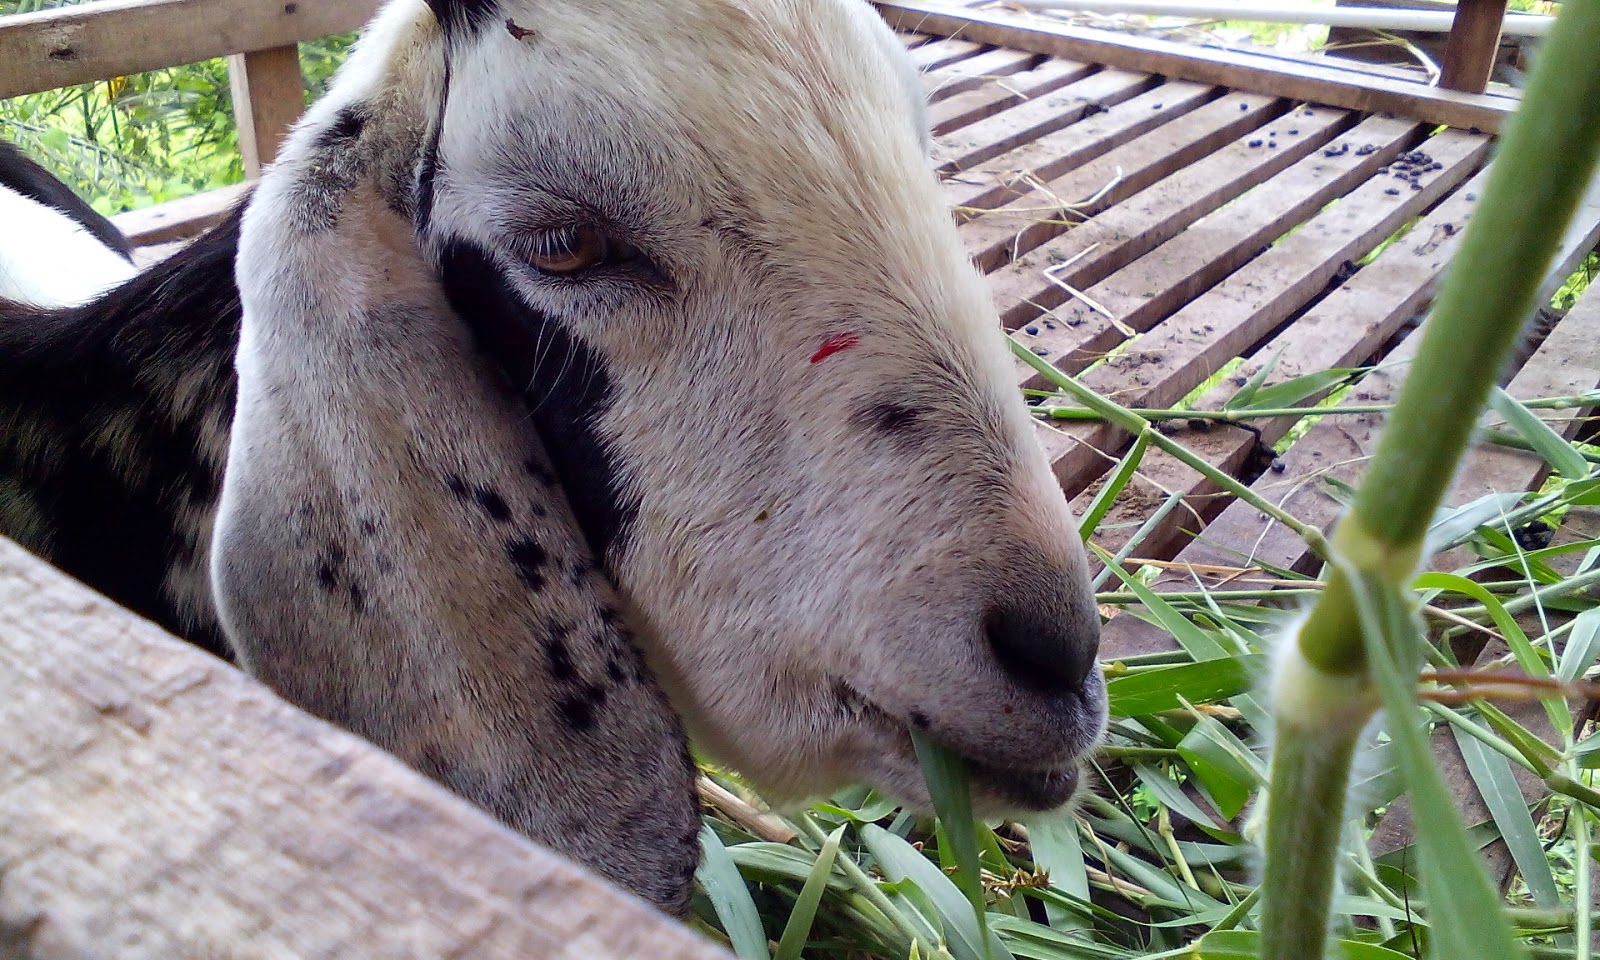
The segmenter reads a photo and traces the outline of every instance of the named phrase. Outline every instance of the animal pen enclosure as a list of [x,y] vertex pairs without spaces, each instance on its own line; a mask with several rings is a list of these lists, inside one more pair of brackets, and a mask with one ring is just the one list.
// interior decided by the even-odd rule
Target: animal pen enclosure
[[[895,0],[877,6],[903,37],[931,98],[939,175],[971,254],[989,278],[1003,323],[1021,345],[1129,408],[1165,409],[1187,400],[1195,415],[1169,422],[1187,447],[1300,519],[1326,528],[1340,507],[1333,482],[1355,481],[1417,338],[1412,334],[1462,236],[1512,96],[1431,89],[1388,73],[1096,33],[999,11]],[[226,943],[243,933],[297,955],[352,955],[356,944],[416,944],[420,955],[712,956],[718,952],[504,830],[353,738],[332,732],[206,656],[166,640],[10,547],[0,557],[0,813],[0,953],[57,957],[114,941],[121,956],[177,957],[180,943]],[[221,55],[234,55],[234,93],[247,169],[259,171],[302,104],[295,43],[360,26],[375,8],[371,0],[311,3],[112,0],[0,21],[0,98]],[[1101,525],[1094,543],[1130,568],[1160,567],[1156,591],[1284,583],[1278,571],[1313,572],[1316,560],[1302,539],[1175,459],[1152,449]],[[1600,385],[1600,293],[1545,323],[1506,388],[1515,397],[1575,396]],[[1089,511],[1132,439],[1102,422],[1055,417],[1043,401],[1038,434],[1075,509]],[[1374,367],[1337,401],[1366,412],[1301,422],[1294,414],[1234,423],[1214,415],[1268,363],[1267,385],[1323,370]],[[1458,505],[1495,491],[1535,489],[1547,473],[1543,459],[1501,445],[1476,447],[1451,496]],[[237,188],[121,216],[119,225],[144,246],[181,240],[214,221],[243,194]],[[1174,650],[1171,631],[1119,607],[1104,629],[1105,662]],[[1591,192],[1563,243],[1548,295],[1600,241],[1600,191]],[[1389,850],[1405,843],[1403,810],[1395,809],[1374,840]],[[1457,776],[1462,803],[1485,819],[1470,777]],[[1581,410],[1544,410],[1570,438]],[[1019,388],[1047,387],[1031,366],[1017,363]],[[1478,4],[1463,14],[1482,48]],[[1510,858],[1489,851],[1503,877]]]

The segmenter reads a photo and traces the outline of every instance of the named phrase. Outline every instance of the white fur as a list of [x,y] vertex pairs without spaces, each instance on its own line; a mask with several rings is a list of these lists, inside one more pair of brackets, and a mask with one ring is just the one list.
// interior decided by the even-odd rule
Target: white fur
[[82,304],[131,277],[136,268],[116,252],[111,250],[75,221],[60,212],[4,187],[0,187],[0,221],[8,235],[19,242],[0,245],[0,298],[45,308]]

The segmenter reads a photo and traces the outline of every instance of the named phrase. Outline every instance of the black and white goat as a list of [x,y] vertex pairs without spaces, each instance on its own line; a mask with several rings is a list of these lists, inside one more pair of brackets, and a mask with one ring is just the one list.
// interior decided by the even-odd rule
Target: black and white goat
[[907,730],[918,727],[970,759],[984,807],[1040,809],[1066,802],[1105,721],[1096,614],[1074,526],[1017,394],[986,287],[967,259],[929,169],[922,96],[901,44],[861,0],[391,0],[328,95],[297,129],[240,217],[95,302],[54,312],[8,308],[0,319],[0,528],[132,608],[237,661],[294,701],[370,738],[526,831],[673,909],[682,907],[695,858],[690,778],[672,705],[704,746],[777,797],[813,796],[858,779],[927,804]]
[[14,145],[0,140],[0,226],[5,242],[0,243],[0,299],[43,307],[65,306],[89,300],[129,278],[134,272],[132,248],[116,227],[41,166],[25,156]]

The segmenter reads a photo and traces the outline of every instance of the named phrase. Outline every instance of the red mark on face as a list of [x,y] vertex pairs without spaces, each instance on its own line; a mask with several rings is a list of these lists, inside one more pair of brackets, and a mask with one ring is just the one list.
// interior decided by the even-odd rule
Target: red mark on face
[[824,340],[817,351],[810,359],[810,363],[816,364],[841,351],[857,346],[860,340],[859,336],[854,333],[839,333],[831,336]]

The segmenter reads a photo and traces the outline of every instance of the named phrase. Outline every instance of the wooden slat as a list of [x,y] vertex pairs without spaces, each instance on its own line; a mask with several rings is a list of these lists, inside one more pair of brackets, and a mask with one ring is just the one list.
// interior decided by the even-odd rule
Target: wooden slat
[[1005,109],[1053,92],[1094,72],[1097,68],[1091,65],[1051,57],[1036,68],[1008,76],[1003,82],[991,82],[980,88],[956,94],[931,106],[929,112],[930,125],[935,136],[941,136],[996,114]]
[[909,55],[914,66],[918,71],[925,72],[935,71],[960,61],[977,55],[988,49],[984,44],[955,39],[938,39],[911,49]]
[[[1277,100],[1252,94],[1233,94],[1210,102],[1088,162],[1074,163],[1070,172],[1051,180],[988,213],[973,216],[960,226],[968,249],[981,269],[992,270],[1067,230],[1070,224],[1114,204],[1206,156],[1239,137],[1256,131],[1274,117]],[[1026,190],[1030,184],[1019,181],[1011,192]],[[1054,206],[1062,203],[1074,205],[1070,211]]]
[[208,191],[185,198],[114,216],[111,220],[135,247],[188,239],[221,220],[246,196],[251,188],[251,184],[241,184]]
[[[962,219],[1005,204],[1030,189],[1030,180],[1048,182],[1204,104],[1216,96],[1214,88],[1182,82],[1169,82],[1058,130],[1032,140],[988,162],[946,176],[943,185],[946,202]],[[1111,76],[1104,72],[1083,82],[1087,83]]]
[[239,147],[247,178],[258,178],[263,168],[272,162],[291,125],[303,114],[305,103],[305,88],[296,44],[271,49],[229,56],[230,85],[239,137]]
[[[1288,138],[1275,150],[1249,144],[1261,139],[1256,132],[1244,134],[1227,147],[1189,165],[1146,190],[1076,226],[1063,235],[1024,254],[1010,266],[990,274],[989,280],[1004,326],[1018,330],[1066,300],[1068,294],[1041,272],[1057,264],[1071,264],[1055,274],[1062,282],[1079,289],[1093,285],[1172,238],[1202,217],[1328,144],[1354,124],[1357,116],[1347,111],[1309,108],[1295,111],[1291,119],[1300,135]],[[1056,325],[1048,316],[1041,321],[1047,330]]]
[[1116,71],[1101,71],[1046,95],[1023,102],[937,139],[934,155],[940,174],[947,174],[973,167],[1049,135],[1094,114],[1104,111],[1157,85],[1158,80],[1148,75]]
[[1452,28],[1449,34],[1441,67],[1440,86],[1446,89],[1478,94],[1485,92],[1494,66],[1507,7],[1507,0],[1458,0]]
[[935,103],[956,95],[983,87],[991,81],[1025,71],[1039,64],[1044,58],[1037,54],[1005,49],[995,49],[944,68],[923,73],[920,78],[930,103]]
[[[1382,417],[1365,414],[1324,418],[1282,455],[1285,472],[1264,474],[1251,487],[1301,520],[1327,529],[1341,512],[1339,504],[1320,489],[1322,478],[1330,476],[1349,484],[1358,483],[1363,466],[1374,450]],[[1203,532],[1202,538],[1180,555],[1201,562],[1254,562],[1287,569],[1308,569],[1316,561],[1304,542],[1246,505],[1237,503],[1229,505]],[[1591,187],[1561,242],[1559,255],[1539,297],[1545,301],[1600,240],[1600,185]],[[1381,359],[1382,366],[1368,374],[1343,400],[1348,404],[1379,404],[1391,402],[1419,338],[1410,337]],[[1361,316],[1359,304],[1349,303],[1332,319]],[[1326,308],[1343,289],[1318,306]],[[1351,283],[1360,281],[1370,266]]]
[[102,0],[96,3],[0,18],[0,99],[229,55],[283,47],[358,28],[371,18],[380,0],[228,0]]
[[0,876],[0,954],[44,960],[90,957],[149,960],[207,956],[297,957],[654,958],[725,960],[731,956],[587,871],[536,846],[362,740],[300,712],[245,675],[100,598],[5,540],[0,542]]
[[1367,75],[1356,76],[1334,67],[1278,61],[1241,52],[1216,50],[1151,38],[1107,33],[1041,20],[1019,25],[1008,12],[989,9],[956,11],[934,0],[874,0],[875,6],[892,26],[1133,70],[1298,100],[1374,112],[1392,112],[1432,123],[1499,132],[1516,102],[1505,98],[1434,89],[1418,83]]
[[[1256,343],[1328,285],[1345,261],[1359,259],[1435,202],[1479,165],[1489,152],[1487,138],[1453,130],[1429,142],[1428,147],[1444,169],[1422,180],[1423,189],[1390,196],[1392,180],[1375,177],[1299,226],[1295,232],[1167,318],[1113,360],[1084,374],[1082,380],[1093,388],[1116,395],[1121,402],[1140,407],[1165,407],[1177,402],[1227,362]],[[1055,469],[1076,475],[1095,470],[1103,461],[1098,451],[1114,450],[1126,437],[1121,431],[1101,423],[1062,424],[1053,433],[1053,447],[1063,450]]]
[[[1353,148],[1332,157],[1316,153],[1241,197],[1222,215],[1205,218],[1175,238],[1088,290],[1089,297],[1112,312],[1123,327],[1141,332],[1209,288],[1314,211],[1366,181],[1381,166],[1418,141],[1420,130],[1408,121],[1379,117],[1366,120],[1343,139]],[[1072,301],[1053,312],[1062,323],[1056,331],[1045,331],[1029,344],[1047,350],[1052,362],[1073,373],[1084,369],[1126,338],[1119,327],[1081,302]],[[1027,385],[1040,382],[1030,375]]]

